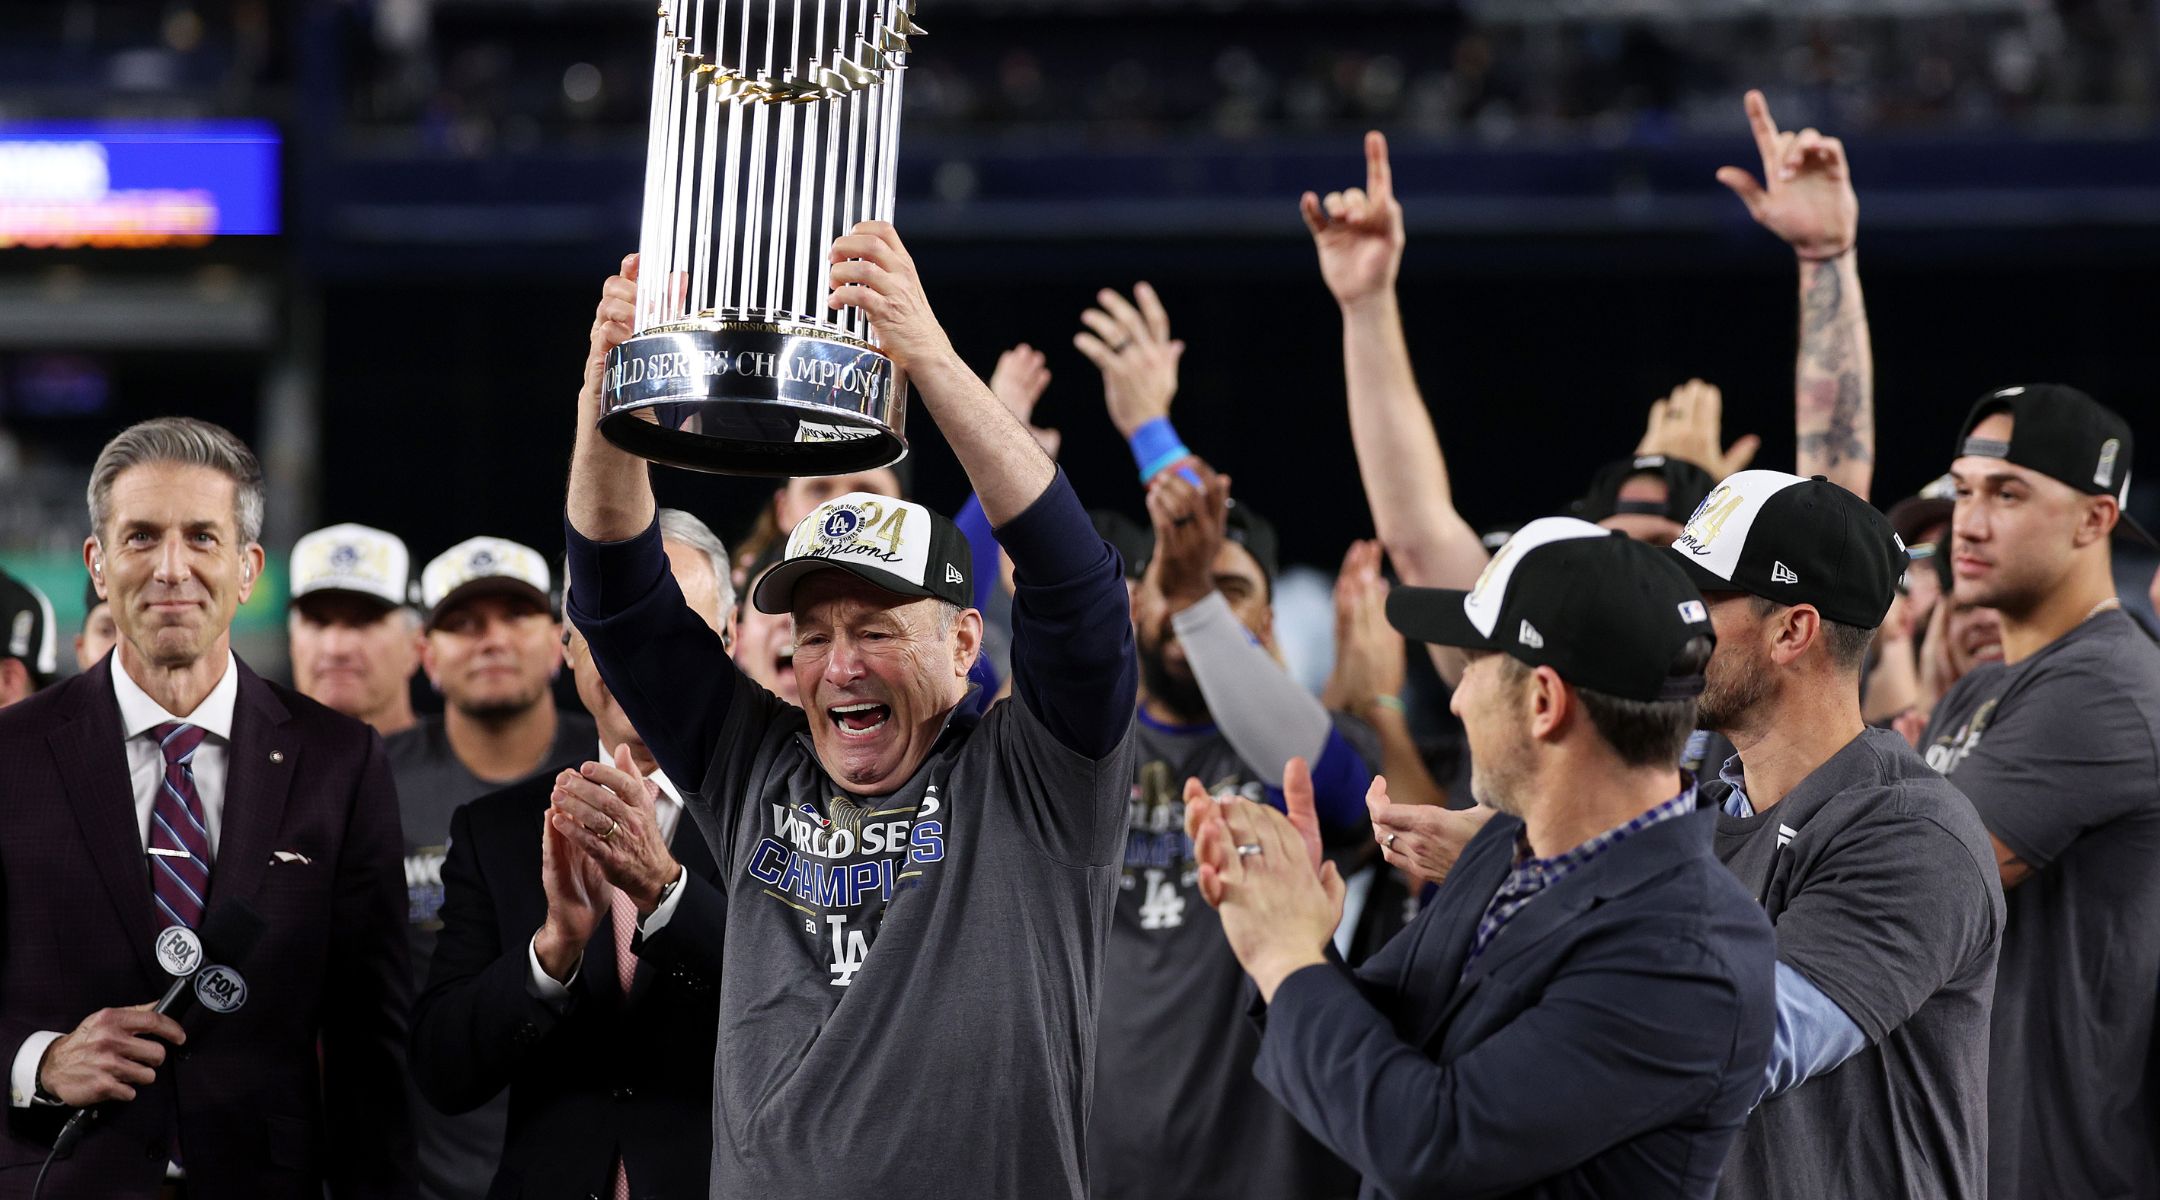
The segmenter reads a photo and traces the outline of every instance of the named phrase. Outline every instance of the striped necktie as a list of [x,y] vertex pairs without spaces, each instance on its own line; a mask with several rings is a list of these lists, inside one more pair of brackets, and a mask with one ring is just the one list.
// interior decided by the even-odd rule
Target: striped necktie
[[211,852],[203,808],[196,786],[192,761],[208,733],[203,728],[176,722],[155,726],[149,733],[158,740],[166,767],[153,806],[147,846],[154,896],[164,919],[193,929],[200,924],[209,883]]

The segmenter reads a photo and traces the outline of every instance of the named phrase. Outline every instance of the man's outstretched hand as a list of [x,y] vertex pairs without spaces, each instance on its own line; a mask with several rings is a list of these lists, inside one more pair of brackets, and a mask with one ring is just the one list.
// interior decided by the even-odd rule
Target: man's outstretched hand
[[999,400],[1027,429],[1047,455],[1055,460],[1061,446],[1061,434],[1057,429],[1041,427],[1032,422],[1032,414],[1051,380],[1045,354],[1026,343],[1020,343],[1001,353],[988,380],[989,387]]
[[1367,132],[1364,145],[1367,168],[1367,186],[1319,196],[1308,191],[1300,198],[1300,211],[1314,240],[1325,282],[1340,305],[1348,309],[1376,299],[1392,298],[1405,241],[1402,207],[1395,198],[1386,139],[1379,131]]
[[1832,259],[1851,249],[1856,238],[1858,207],[1842,142],[1808,127],[1796,133],[1779,132],[1762,91],[1749,90],[1744,103],[1761,159],[1766,186],[1742,167],[1720,167],[1715,177],[1742,200],[1752,216],[1806,259]]
[[1744,435],[1727,448],[1722,448],[1722,394],[1719,388],[1700,379],[1692,379],[1676,387],[1667,397],[1653,402],[1643,438],[1638,443],[1636,455],[1661,455],[1696,464],[1719,481],[1747,467],[1761,446],[1758,435]]

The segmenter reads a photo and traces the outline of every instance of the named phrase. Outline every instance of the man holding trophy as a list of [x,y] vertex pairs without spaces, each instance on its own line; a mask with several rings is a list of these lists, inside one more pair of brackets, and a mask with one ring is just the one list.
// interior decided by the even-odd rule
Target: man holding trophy
[[[1115,901],[1132,762],[1127,737],[1137,678],[1122,570],[1066,480],[1024,427],[951,349],[888,214],[890,142],[851,187],[866,203],[836,239],[781,189],[853,171],[754,153],[712,166],[714,144],[782,146],[767,128],[854,132],[849,105],[892,116],[907,13],[865,4],[858,18],[874,27],[835,68],[702,73],[698,19],[663,29],[654,140],[706,145],[694,162],[658,164],[701,215],[717,187],[727,246],[664,249],[677,222],[652,207],[668,180],[649,188],[644,248],[606,282],[591,333],[567,503],[569,617],[585,635],[598,669],[716,852],[728,896],[720,990],[711,1193],[715,1196],[1086,1196],[1082,1125],[1089,1105],[1102,952]],[[959,459],[1014,566],[1013,697],[977,719],[960,712],[982,636],[966,543],[950,521],[918,504],[855,492],[821,504],[794,528],[783,557],[751,586],[755,607],[794,617],[800,708],[784,704],[737,670],[713,630],[684,604],[663,552],[645,457],[706,469],[775,474],[833,473],[888,463],[901,454],[901,379],[913,383]],[[548,821],[588,855],[634,818],[643,784],[608,764],[590,763],[555,788]],[[687,131],[662,130],[676,90],[708,87]],[[745,292],[734,262],[759,254],[775,270]],[[813,279],[799,271],[801,237],[824,237]],[[666,895],[638,924],[649,937],[673,915]],[[744,210],[762,185],[772,200],[762,217]]]

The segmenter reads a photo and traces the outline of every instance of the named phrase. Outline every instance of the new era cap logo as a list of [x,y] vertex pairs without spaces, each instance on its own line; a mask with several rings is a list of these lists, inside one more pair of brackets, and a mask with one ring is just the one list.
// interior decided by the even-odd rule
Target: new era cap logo
[[1799,580],[1796,574],[1788,567],[1780,561],[1774,561],[1771,576],[1771,582],[1781,584],[1797,584]]
[[945,582],[952,584],[964,584],[964,577],[957,567],[948,562],[945,566]]
[[2120,451],[2120,439],[2109,438],[2102,445],[2093,479],[2095,485],[2104,488],[2111,487],[2117,459]]
[[1521,644],[1533,648],[1542,648],[1545,643],[1543,637],[1530,622],[1524,620],[1519,624],[1518,639]]

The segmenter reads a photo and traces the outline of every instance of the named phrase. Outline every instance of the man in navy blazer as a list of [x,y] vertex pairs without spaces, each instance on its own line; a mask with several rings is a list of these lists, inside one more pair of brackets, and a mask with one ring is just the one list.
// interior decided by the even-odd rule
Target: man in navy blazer
[[1708,1197],[1759,1089],[1773,1035],[1773,935],[1759,908],[1711,852],[1712,812],[1697,812],[1693,784],[1673,766],[1691,727],[1714,637],[1699,593],[1662,551],[1567,517],[1525,525],[1469,593],[1405,587],[1390,598],[1389,617],[1407,636],[1470,651],[1452,706],[1466,722],[1477,798],[1500,812],[1473,839],[1419,918],[1354,974],[1326,955],[1344,891],[1331,865],[1322,868],[1305,772],[1288,781],[1292,818],[1255,804],[1217,801],[1188,784],[1188,816],[1206,896],[1267,1007],[1256,1076],[1317,1137],[1364,1175],[1363,1196]]
[[[706,1195],[712,1144],[712,1086],[726,902],[720,870],[676,791],[602,681],[583,635],[571,628],[565,646],[578,692],[601,732],[600,761],[512,786],[458,808],[452,818],[440,932],[427,983],[414,1014],[412,1064],[422,1093],[443,1111],[463,1113],[509,1090],[509,1122],[490,1197],[678,1197]],[[726,548],[700,521],[676,509],[657,515],[671,569],[688,605],[729,641],[734,603]]]
[[[402,1080],[409,977],[402,927],[404,897],[398,812],[380,741],[368,727],[258,677],[230,653],[228,625],[261,573],[262,474],[252,453],[226,430],[194,420],[166,419],[138,424],[109,442],[93,470],[86,564],[121,633],[115,651],[81,675],[0,713],[0,829],[0,1064],[10,1071],[10,1102],[0,1143],[0,1197],[26,1196],[71,1110],[96,1104],[100,1115],[68,1159],[51,1162],[42,1195],[123,1200],[134,1197],[408,1197],[413,1164]],[[259,915],[264,929],[239,967],[245,986],[238,1009],[221,1013],[199,1006],[178,1021],[135,1008],[157,999],[170,981],[152,945],[169,925],[202,926],[205,914],[237,900]]]

